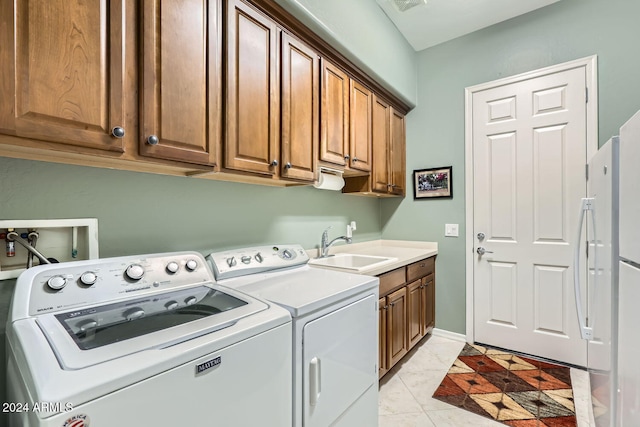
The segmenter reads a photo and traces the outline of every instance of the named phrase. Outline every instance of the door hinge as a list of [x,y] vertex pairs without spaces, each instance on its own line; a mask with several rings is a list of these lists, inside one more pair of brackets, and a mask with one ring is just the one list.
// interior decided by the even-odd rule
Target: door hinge
[[589,165],[587,164],[585,164],[585,175],[587,182],[589,179]]
[[589,101],[589,94],[588,87],[586,87],[585,90],[585,103],[588,103]]

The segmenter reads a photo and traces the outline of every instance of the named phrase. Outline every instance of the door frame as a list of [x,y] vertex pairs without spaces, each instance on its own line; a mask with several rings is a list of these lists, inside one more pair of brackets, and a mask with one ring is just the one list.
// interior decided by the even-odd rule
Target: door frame
[[543,68],[465,88],[465,227],[465,257],[466,273],[465,277],[466,287],[466,341],[472,343],[475,337],[474,322],[474,252],[475,242],[473,233],[474,215],[474,191],[473,124],[473,95],[477,92],[552,74],[578,68],[584,68],[588,93],[586,111],[587,161],[598,151],[598,101],[597,78],[597,54],[587,57]]

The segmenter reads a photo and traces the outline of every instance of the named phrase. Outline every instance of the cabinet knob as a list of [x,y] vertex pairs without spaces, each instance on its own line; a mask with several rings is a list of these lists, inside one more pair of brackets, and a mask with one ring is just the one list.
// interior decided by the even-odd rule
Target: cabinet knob
[[111,132],[111,133],[113,137],[118,138],[123,138],[125,135],[125,129],[119,126],[114,126]]
[[387,305],[386,305],[382,308],[385,310],[387,310],[389,306]]
[[150,135],[147,139],[147,143],[150,145],[157,145],[159,142],[159,138],[155,135]]
[[349,155],[345,155],[344,157],[345,161],[346,161],[350,160],[350,156]]
[[358,162],[358,158],[356,157],[354,157],[353,160],[354,164],[356,162]]
[[277,164],[279,164],[277,160],[274,159],[270,164],[270,166],[275,167],[279,165]]
[[290,169],[292,166],[290,162],[288,162],[284,165],[285,169]]

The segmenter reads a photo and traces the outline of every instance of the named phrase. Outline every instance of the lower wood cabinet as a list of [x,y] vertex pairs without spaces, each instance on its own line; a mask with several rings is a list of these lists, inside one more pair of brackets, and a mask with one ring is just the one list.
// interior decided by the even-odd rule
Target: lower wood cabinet
[[433,329],[435,322],[435,257],[431,257],[392,271],[380,276],[379,323],[379,378],[384,375],[400,360],[407,354],[409,350]]

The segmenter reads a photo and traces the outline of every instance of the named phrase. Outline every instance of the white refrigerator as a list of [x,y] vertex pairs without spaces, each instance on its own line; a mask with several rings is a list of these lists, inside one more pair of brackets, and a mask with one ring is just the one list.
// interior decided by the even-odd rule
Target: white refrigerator
[[[583,339],[588,341],[588,367],[590,374],[594,419],[598,427],[613,427],[640,426],[640,168],[640,111],[620,129],[620,135],[608,140],[593,157],[588,166],[588,197],[583,199],[578,224],[579,233],[586,232],[588,266],[582,268],[579,264],[579,246],[576,251],[574,280],[577,310]],[[589,275],[585,286],[580,279],[583,274]]]
[[640,252],[640,111],[621,127],[620,134],[619,234],[618,273],[618,319],[617,350],[617,426],[640,426]]

